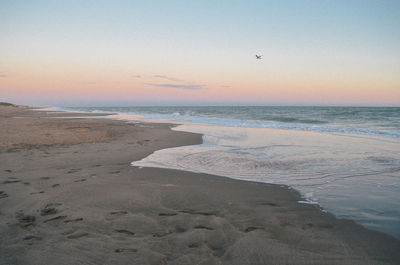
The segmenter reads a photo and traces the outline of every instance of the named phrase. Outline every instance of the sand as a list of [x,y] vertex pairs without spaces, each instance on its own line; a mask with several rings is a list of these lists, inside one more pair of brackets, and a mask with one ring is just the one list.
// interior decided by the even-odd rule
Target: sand
[[[141,159],[161,148],[201,143],[201,135],[172,131],[170,124],[130,123],[97,117],[77,119],[67,118],[71,114],[38,112],[29,108],[0,107],[0,264],[254,264],[400,264],[400,242],[391,236],[368,230],[350,220],[338,220],[332,215],[322,211],[318,206],[297,203],[301,199],[298,192],[286,186],[242,181],[216,176],[164,169],[131,167],[130,162]],[[87,114],[73,114],[75,116],[87,116]]]

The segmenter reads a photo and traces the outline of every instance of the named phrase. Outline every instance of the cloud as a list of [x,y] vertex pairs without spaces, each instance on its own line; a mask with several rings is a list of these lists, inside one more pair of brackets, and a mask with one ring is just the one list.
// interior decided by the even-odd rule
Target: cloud
[[93,85],[97,84],[97,82],[91,81],[84,81],[86,82],[81,82],[81,84],[88,85]]
[[153,77],[157,78],[164,79],[175,82],[185,82],[184,80],[178,79],[176,78],[163,75],[153,75]]
[[154,86],[158,87],[173,88],[188,90],[201,90],[206,89],[208,88],[202,85],[194,85],[178,84],[162,83],[164,84],[146,83],[146,85]]
[[191,83],[184,80],[169,76],[164,75],[160,75],[156,74],[158,75],[153,75],[150,77],[154,78],[166,80],[173,82],[171,83],[145,83],[147,85],[158,87],[172,88],[188,90],[200,90],[209,89],[205,86]]
[[139,75],[131,75],[131,77],[137,78],[141,78],[143,76]]
[[8,77],[7,70],[5,70],[1,69],[0,72],[0,78],[4,78]]
[[224,88],[230,88],[232,86],[226,85],[222,85],[219,87]]

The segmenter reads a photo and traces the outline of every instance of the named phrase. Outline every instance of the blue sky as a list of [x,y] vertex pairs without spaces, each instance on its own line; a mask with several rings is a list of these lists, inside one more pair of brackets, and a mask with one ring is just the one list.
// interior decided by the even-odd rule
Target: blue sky
[[[65,93],[68,89],[78,89],[75,84],[91,84],[97,86],[102,103],[109,95],[110,91],[119,91],[112,99],[118,103],[118,97],[128,97],[155,102],[164,100],[156,97],[161,93],[167,102],[193,102],[189,98],[196,97],[202,102],[224,101],[228,86],[234,89],[225,101],[242,103],[335,104],[397,104],[400,100],[393,100],[393,91],[400,88],[400,48],[400,1],[330,1],[304,0],[300,1],[0,1],[0,89],[7,92],[3,97],[18,101],[19,96],[24,101],[40,102],[34,96],[38,90],[46,93],[45,103],[60,102],[56,92],[61,91],[65,100],[86,102],[89,97]],[[178,82],[158,83],[152,77],[157,75],[171,76],[178,80],[186,80],[185,85]],[[355,98],[367,83],[368,97]],[[253,60],[256,53],[264,54],[262,65]],[[324,86],[321,91],[328,97],[314,97],[318,87]],[[200,90],[183,95],[179,90],[186,86],[190,90]],[[127,80],[132,75],[146,77],[146,80]],[[110,82],[121,82],[120,87],[112,87]],[[166,84],[164,92],[150,89],[162,88],[162,84]],[[87,88],[87,93],[92,93],[96,88]],[[134,92],[126,96],[129,89]],[[279,95],[278,90],[285,92]]]

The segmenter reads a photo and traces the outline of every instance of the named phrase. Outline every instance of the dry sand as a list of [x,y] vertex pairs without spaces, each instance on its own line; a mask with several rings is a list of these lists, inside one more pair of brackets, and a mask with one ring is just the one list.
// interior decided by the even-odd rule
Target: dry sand
[[368,230],[350,220],[338,220],[332,215],[324,212],[316,206],[296,203],[300,198],[298,193],[288,187],[235,180],[216,176],[153,168],[139,168],[130,166],[131,161],[140,159],[159,149],[175,146],[200,143],[201,135],[172,131],[169,124],[132,124],[101,118],[76,119],[55,117],[72,115],[63,113],[49,113],[32,111],[28,108],[0,107],[0,264],[241,264],[400,264],[400,242],[391,236]]

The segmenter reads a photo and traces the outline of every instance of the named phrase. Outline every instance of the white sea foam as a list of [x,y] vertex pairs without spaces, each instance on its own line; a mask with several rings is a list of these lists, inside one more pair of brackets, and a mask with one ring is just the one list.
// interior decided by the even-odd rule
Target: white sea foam
[[298,201],[298,203],[305,204],[318,205],[318,202],[314,201]]
[[336,134],[356,134],[388,137],[389,138],[400,138],[400,108],[333,107],[272,107],[265,106],[261,107],[111,107],[73,108],[77,110],[89,111],[97,113],[111,112],[140,115],[145,118],[154,119],[172,120],[181,122],[187,122],[213,125],[243,127],[260,128],[270,128],[292,130],[312,131]]

